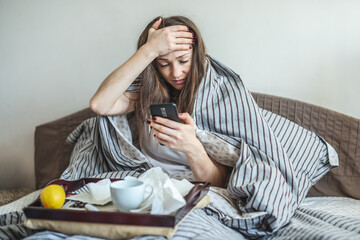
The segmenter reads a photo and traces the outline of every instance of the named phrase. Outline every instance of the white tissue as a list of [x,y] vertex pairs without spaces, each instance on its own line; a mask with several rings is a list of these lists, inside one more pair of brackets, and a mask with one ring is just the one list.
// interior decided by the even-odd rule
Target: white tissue
[[[184,206],[186,202],[183,196],[187,194],[191,189],[194,185],[189,182],[185,179],[182,180],[170,179],[168,175],[162,171],[161,167],[154,167],[149,170],[137,178],[147,184],[150,184],[153,188],[153,193],[151,197],[146,201],[141,208],[132,212],[141,212],[146,209],[151,205],[151,214],[169,214]],[[129,176],[124,179],[134,178]]]
[[189,192],[194,186],[195,185],[191,183],[187,180],[185,179],[179,180],[170,178],[175,187],[179,192],[182,196],[184,196],[189,193]]
[[89,190],[89,192],[84,192],[74,195],[68,197],[65,199],[75,200],[87,203],[99,205],[104,205],[109,202],[111,201],[111,197],[110,188],[111,181],[108,179],[104,179],[94,183],[89,183],[85,186],[87,186]]

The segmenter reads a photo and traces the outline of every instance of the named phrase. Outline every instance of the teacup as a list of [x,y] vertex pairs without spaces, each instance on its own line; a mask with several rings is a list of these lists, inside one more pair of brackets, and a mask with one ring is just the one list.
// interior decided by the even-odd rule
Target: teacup
[[[153,187],[138,180],[118,180],[120,181],[113,182],[110,186],[111,196],[113,203],[118,210],[122,212],[130,212],[130,210],[138,209],[142,203],[149,199],[153,191]],[[145,198],[146,189],[150,189],[150,194]]]

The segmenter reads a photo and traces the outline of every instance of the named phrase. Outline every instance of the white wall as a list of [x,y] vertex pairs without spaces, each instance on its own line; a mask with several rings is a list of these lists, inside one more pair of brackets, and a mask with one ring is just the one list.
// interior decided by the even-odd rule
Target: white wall
[[323,106],[355,117],[360,118],[360,109],[357,105],[360,101],[360,4],[358,0],[292,0],[279,0],[195,1],[191,0],[173,1],[118,0],[106,1],[84,0],[80,1],[66,0],[0,0],[0,164],[0,189],[18,187],[34,187],[34,134],[35,126],[61,117],[86,107],[90,98],[102,80],[114,69],[134,53],[137,38],[149,20],[159,15],[168,16],[178,14],[187,16],[194,20],[202,32],[210,54],[231,67],[239,73],[245,83],[251,91],[267,93],[288,97]]

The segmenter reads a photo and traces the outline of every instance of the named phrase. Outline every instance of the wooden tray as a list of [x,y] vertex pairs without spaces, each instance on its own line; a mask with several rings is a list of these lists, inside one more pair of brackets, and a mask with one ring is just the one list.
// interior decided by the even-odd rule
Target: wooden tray
[[[210,184],[201,182],[191,182],[195,185],[185,197],[186,205],[170,215],[160,215],[137,213],[108,212],[102,211],[97,212],[95,211],[83,211],[67,209],[51,209],[43,208],[40,201],[40,198],[24,209],[25,216],[30,219],[66,221],[89,223],[114,224],[132,226],[162,227],[173,228],[191,211],[208,192]],[[74,181],[58,180],[51,181],[48,185],[53,184],[61,185],[64,188],[67,195],[79,189],[89,183],[102,180],[102,178],[85,178]],[[109,179],[112,181],[122,180],[120,179]]]

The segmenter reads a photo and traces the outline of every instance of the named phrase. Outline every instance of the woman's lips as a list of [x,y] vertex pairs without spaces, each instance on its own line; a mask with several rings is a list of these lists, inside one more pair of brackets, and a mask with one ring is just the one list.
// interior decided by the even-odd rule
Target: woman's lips
[[185,79],[181,79],[177,80],[174,80],[172,81],[176,83],[174,84],[183,84],[185,81]]

